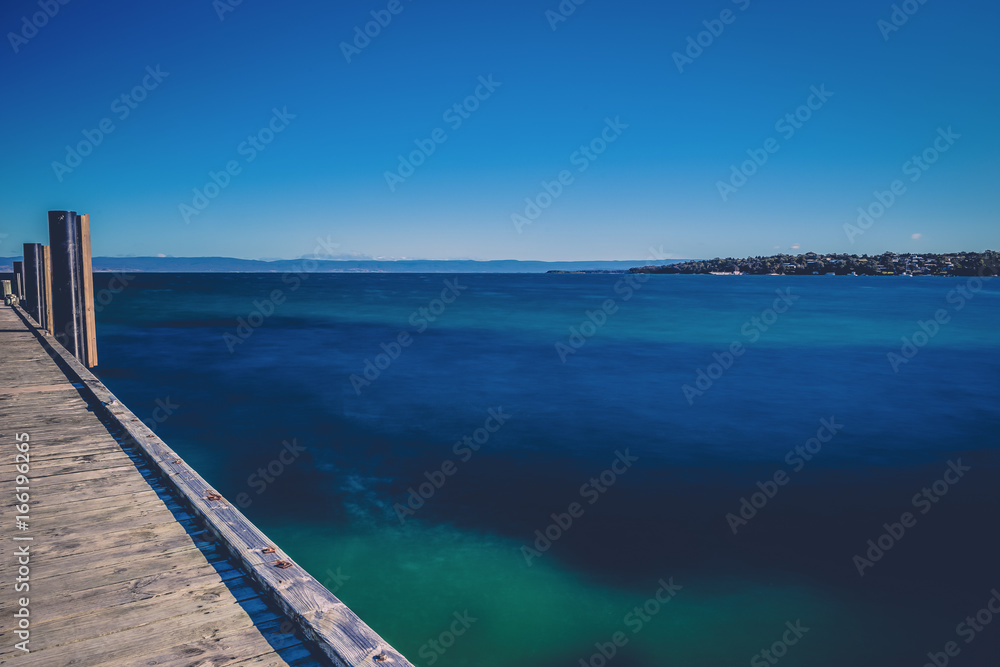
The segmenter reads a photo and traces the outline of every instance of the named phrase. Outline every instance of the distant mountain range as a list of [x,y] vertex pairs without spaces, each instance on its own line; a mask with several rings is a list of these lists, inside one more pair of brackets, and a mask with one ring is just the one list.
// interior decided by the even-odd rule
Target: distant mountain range
[[[306,258],[293,260],[251,260],[221,257],[93,257],[93,270],[100,272],[214,273],[219,272],[277,273],[304,271],[309,272],[377,272],[412,273],[544,273],[550,271],[627,271],[631,268],[645,264],[650,260],[620,261],[536,261],[502,260],[481,261],[471,260],[323,260]],[[20,261],[22,257],[0,257],[0,272],[12,272],[12,261]],[[660,260],[667,263],[686,261],[679,260]]]

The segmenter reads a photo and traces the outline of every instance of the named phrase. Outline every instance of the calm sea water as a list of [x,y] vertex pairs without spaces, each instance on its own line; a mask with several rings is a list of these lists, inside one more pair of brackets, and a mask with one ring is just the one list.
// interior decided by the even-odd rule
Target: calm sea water
[[998,513],[1000,509],[1000,280],[916,278],[653,276],[641,284],[617,275],[145,275],[130,275],[127,287],[98,275],[100,378],[221,492],[416,664],[543,667],[598,666],[843,665],[920,667],[955,641],[954,666],[995,665],[1000,651],[1000,619],[966,625],[1000,588]]

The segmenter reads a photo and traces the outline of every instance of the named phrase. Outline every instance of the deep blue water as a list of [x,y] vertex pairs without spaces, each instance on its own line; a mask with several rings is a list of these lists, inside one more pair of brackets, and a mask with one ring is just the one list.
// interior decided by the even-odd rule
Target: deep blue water
[[[627,640],[608,665],[771,664],[759,652],[783,641],[788,621],[810,628],[794,645],[777,646],[781,665],[922,665],[953,640],[960,650],[955,666],[994,665],[1000,652],[1000,619],[972,633],[958,624],[984,607],[999,583],[997,513],[1000,508],[1000,280],[829,277],[651,276],[644,283],[618,275],[210,274],[135,274],[124,289],[102,292],[111,276],[97,275],[100,377],[138,416],[165,417],[155,430],[207,479],[416,664],[557,666],[601,663],[591,656],[619,630]],[[860,575],[854,559],[907,511],[913,518],[905,533]],[[671,579],[683,588],[654,615],[628,617]],[[447,650],[431,644],[465,610],[477,620]],[[543,553],[535,537],[575,504],[576,518]],[[416,510],[404,511],[410,491],[431,479],[442,483]],[[737,520],[743,498],[763,504],[744,524]],[[460,441],[480,437],[478,452]]]

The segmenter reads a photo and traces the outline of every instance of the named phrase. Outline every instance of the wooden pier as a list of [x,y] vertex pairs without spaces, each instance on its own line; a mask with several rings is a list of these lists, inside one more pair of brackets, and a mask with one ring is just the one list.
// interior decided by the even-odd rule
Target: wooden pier
[[[54,667],[61,665],[267,665],[410,666],[409,662],[247,520],[111,394],[97,378],[17,308],[0,307],[0,503],[3,529],[0,547],[0,664]],[[27,434],[28,473],[15,468],[16,442]],[[17,486],[28,487],[28,513],[15,495]],[[31,589],[15,593],[15,577]]]

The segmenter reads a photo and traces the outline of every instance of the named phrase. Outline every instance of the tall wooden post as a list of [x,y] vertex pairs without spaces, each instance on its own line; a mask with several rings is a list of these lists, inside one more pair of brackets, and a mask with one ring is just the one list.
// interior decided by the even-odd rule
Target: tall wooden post
[[79,216],[82,280],[83,350],[84,355],[81,360],[87,368],[91,368],[97,365],[96,325],[92,268],[90,226],[89,214],[83,214]]
[[48,216],[51,265],[52,319],[52,327],[55,337],[71,354],[79,359],[83,359],[82,291],[81,242],[76,212],[71,211],[49,211]]
[[14,278],[13,280],[14,292],[17,296],[19,301],[24,301],[24,286],[23,261],[13,261],[13,268]]
[[44,273],[42,244],[34,243],[24,243],[23,248],[23,267],[25,275],[24,298],[26,311],[40,327],[43,323],[42,320],[44,309],[43,297],[44,283],[43,277]]
[[42,255],[40,283],[41,306],[39,323],[41,327],[49,333],[49,335],[54,335],[53,314],[52,271],[52,264],[50,246],[44,244],[41,248]]

